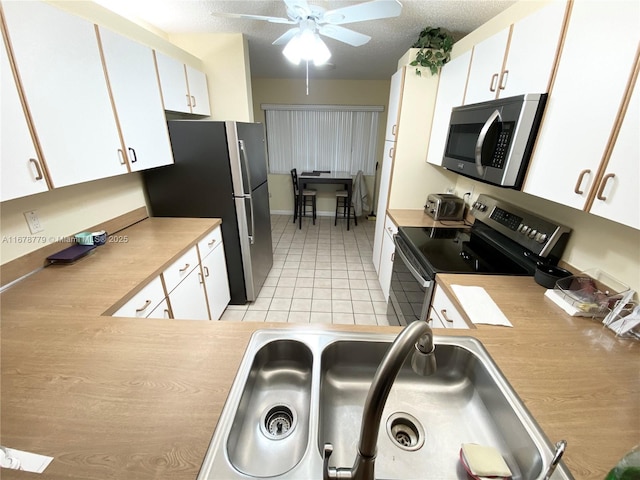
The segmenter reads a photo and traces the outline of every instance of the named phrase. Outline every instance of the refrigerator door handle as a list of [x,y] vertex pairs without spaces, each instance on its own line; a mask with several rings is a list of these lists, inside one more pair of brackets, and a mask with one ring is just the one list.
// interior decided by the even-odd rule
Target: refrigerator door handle
[[[252,190],[250,178],[250,172],[248,166],[246,149],[245,148],[244,140],[240,139],[238,141],[240,152],[240,158],[242,163],[243,168],[241,168],[241,178],[244,195],[250,195]],[[248,191],[245,187],[245,180],[248,187]]]

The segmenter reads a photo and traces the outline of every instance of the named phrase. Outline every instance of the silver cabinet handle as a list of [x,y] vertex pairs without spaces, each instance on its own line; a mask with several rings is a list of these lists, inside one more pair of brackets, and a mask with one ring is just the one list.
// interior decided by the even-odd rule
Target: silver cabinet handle
[[501,116],[499,110],[495,109],[483,126],[480,132],[475,148],[475,162],[477,170],[479,175],[484,175],[485,168],[482,162],[482,151],[486,137],[490,129],[494,123],[498,122],[502,122]]
[[195,108],[196,106],[196,100],[194,96],[192,94],[191,96],[192,102],[191,107]]
[[490,90],[491,92],[495,92],[496,90],[496,86],[498,78],[499,73],[496,73],[492,75],[490,83]]
[[454,320],[449,318],[447,315],[446,309],[441,309],[440,311],[444,320],[450,323],[453,323],[454,321]]
[[504,90],[506,87],[507,79],[508,81],[509,70],[504,70],[501,74],[500,78],[499,87],[500,90]]
[[397,135],[397,124],[394,124],[392,127],[392,135],[395,136]]
[[579,176],[577,182],[574,188],[574,193],[579,194],[577,195],[581,195],[585,192],[581,189],[581,185],[585,175],[590,174],[592,170],[588,169],[582,170]]
[[35,180],[38,181],[43,179],[43,176],[41,168],[39,162],[35,159],[30,157],[29,162],[35,166],[36,172]]
[[389,158],[393,158],[395,147],[392,147],[389,151]]
[[604,201],[608,200],[606,199],[608,198],[603,195],[605,187],[609,179],[615,178],[615,173],[611,173],[604,176],[601,182],[600,187],[597,194],[597,198],[600,200]]
[[187,106],[192,107],[191,102],[191,98],[189,94],[186,94],[187,102]]
[[139,308],[135,309],[136,313],[140,313],[144,311],[147,307],[148,308],[151,303],[151,300],[146,300],[143,306]]
[[183,268],[179,269],[179,272],[183,273],[184,272],[189,268],[190,264],[188,262]]
[[123,150],[122,149],[118,149],[118,153],[121,165],[126,165],[125,155]]
[[137,162],[137,156],[135,151],[136,150],[130,147],[129,146],[128,151],[132,154],[132,158],[131,162],[133,163]]
[[204,284],[204,278],[203,276],[199,271],[198,275],[199,279],[199,283],[202,284]]
[[206,244],[210,247],[211,247],[215,244],[216,240],[215,238],[213,239],[209,242]]
[[204,272],[205,277],[209,277],[210,275],[209,271],[207,266],[203,266]]

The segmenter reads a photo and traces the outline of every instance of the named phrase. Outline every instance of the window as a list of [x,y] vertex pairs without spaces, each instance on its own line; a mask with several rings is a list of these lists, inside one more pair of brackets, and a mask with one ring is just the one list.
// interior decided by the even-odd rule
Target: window
[[288,174],[292,168],[297,168],[299,172],[315,170],[347,171],[354,175],[361,169],[365,175],[375,175],[376,154],[379,114],[383,107],[373,106],[288,105],[262,105],[266,119],[267,144],[269,155],[269,173]]

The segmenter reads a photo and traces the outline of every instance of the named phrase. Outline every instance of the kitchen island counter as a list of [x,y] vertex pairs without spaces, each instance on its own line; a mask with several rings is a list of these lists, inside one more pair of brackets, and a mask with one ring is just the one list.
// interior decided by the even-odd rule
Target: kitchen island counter
[[[78,264],[72,277],[65,268],[46,268],[2,293],[1,373],[1,445],[55,457],[40,479],[195,479],[251,334],[259,328],[319,328],[388,333],[398,333],[398,327],[332,326],[113,318],[101,314],[135,284],[157,273],[172,256],[179,254],[214,225],[209,218],[182,223],[177,219],[149,219],[123,232],[133,240],[129,248],[118,249],[118,255],[98,250],[95,255]],[[513,323],[514,328],[479,325],[475,331],[435,330],[438,335],[472,335],[482,342],[552,442],[565,438],[569,442],[564,461],[577,479],[599,479],[640,439],[639,343],[618,338],[595,321],[568,317],[543,297],[544,290],[528,277],[506,277],[475,275],[443,275],[439,280],[444,287],[453,283],[483,286]],[[3,480],[32,478],[23,472],[2,470]],[[155,261],[153,250],[139,250],[138,246],[167,244],[169,252],[159,251]],[[138,258],[139,272],[131,273],[139,255],[147,255],[143,261]],[[98,281],[97,273],[110,271],[108,278]],[[82,292],[82,299],[70,300]]]

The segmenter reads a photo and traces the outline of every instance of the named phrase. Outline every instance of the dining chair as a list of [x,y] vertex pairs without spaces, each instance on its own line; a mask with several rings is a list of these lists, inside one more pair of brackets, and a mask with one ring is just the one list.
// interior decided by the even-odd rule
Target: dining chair
[[[307,216],[307,207],[311,206],[311,215],[314,226],[317,215],[316,202],[317,191],[313,189],[303,189],[302,194],[302,209],[301,216],[303,217]],[[299,197],[297,169],[293,168],[290,173],[291,175],[293,187],[294,201],[294,211],[293,222],[296,223],[298,216],[298,207]]]
[[355,210],[352,200],[351,205],[347,205],[348,199],[348,190],[339,190],[335,192],[336,198],[336,206],[334,224],[335,227],[340,213],[343,218],[347,218],[348,214],[350,217],[353,211],[353,217],[355,225],[357,226],[357,218],[355,214]]

